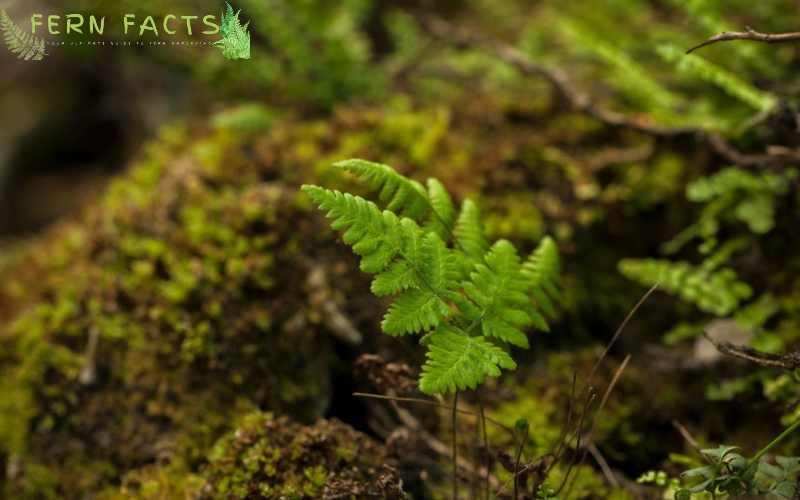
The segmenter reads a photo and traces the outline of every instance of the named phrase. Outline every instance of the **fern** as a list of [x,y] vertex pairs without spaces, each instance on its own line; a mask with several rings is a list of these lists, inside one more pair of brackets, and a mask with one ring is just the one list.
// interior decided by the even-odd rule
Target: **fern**
[[249,31],[248,30],[249,22],[243,25],[239,19],[240,11],[234,12],[233,8],[230,3],[226,3],[226,11],[221,15],[220,32],[223,38],[213,44],[222,51],[223,56],[229,59],[250,59],[250,47],[251,43]]
[[395,296],[380,325],[384,333],[394,336],[421,334],[428,351],[420,382],[421,391],[432,394],[475,388],[487,378],[499,376],[502,369],[514,369],[516,365],[506,349],[511,346],[526,348],[530,345],[524,330],[531,326],[544,330],[549,329],[545,316],[553,317],[559,296],[558,285],[559,264],[556,244],[547,237],[524,263],[512,243],[501,240],[490,246],[484,232],[477,205],[466,199],[458,215],[448,191],[435,178],[427,181],[427,187],[401,175],[388,166],[361,160],[349,160],[335,165],[354,174],[376,192],[383,209],[374,202],[349,194],[310,185],[301,187],[331,220],[331,227],[342,232],[342,239],[361,258],[360,269],[375,275],[370,288],[377,296]]
[[20,59],[38,61],[42,60],[46,54],[45,49],[45,41],[37,37],[30,33],[26,33],[16,25],[4,10],[0,10],[0,31],[3,31],[4,40],[9,50]]
[[736,221],[743,222],[753,234],[765,234],[771,231],[775,223],[775,211],[776,198],[787,193],[791,182],[797,175],[797,170],[788,169],[780,173],[756,173],[732,167],[721,170],[716,174],[698,179],[687,187],[686,196],[691,201],[705,204],[696,223],[692,224],[664,246],[665,253],[674,253],[695,237],[701,237],[704,241],[701,251],[706,254],[716,246],[716,236],[725,221]]
[[772,95],[756,88],[723,68],[716,65],[695,54],[686,55],[683,51],[671,45],[662,45],[657,49],[660,56],[665,60],[674,64],[678,71],[715,85],[731,96],[761,112],[769,112],[777,103],[777,99]]
[[746,283],[739,281],[735,271],[729,268],[716,269],[710,266],[701,266],[697,267],[685,262],[676,262],[652,259],[623,259],[619,265],[620,272],[627,277],[648,286],[658,283],[663,290],[678,295],[684,300],[698,306],[702,310],[720,316],[727,316],[738,307],[741,301],[749,298],[752,294],[752,289]]

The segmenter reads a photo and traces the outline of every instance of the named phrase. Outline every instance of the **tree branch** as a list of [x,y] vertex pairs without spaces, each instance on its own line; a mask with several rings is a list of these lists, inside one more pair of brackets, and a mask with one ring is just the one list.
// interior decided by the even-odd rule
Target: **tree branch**
[[789,371],[793,371],[800,368],[800,352],[793,352],[781,355],[762,352],[747,346],[736,345],[726,342],[719,342],[713,339],[709,334],[704,332],[706,338],[721,354],[740,359],[756,364],[763,367],[774,368],[778,368]]
[[691,48],[686,51],[687,54],[699,49],[716,43],[729,41],[744,40],[768,43],[780,43],[800,41],[800,32],[774,33],[764,33],[758,32],[747,26],[743,32],[722,32]]
[[524,75],[541,77],[550,83],[555,90],[573,110],[586,114],[610,127],[633,130],[650,136],[671,139],[690,137],[707,144],[712,151],[726,160],[739,166],[757,168],[778,168],[785,165],[787,161],[800,162],[800,153],[783,149],[769,149],[763,154],[751,154],[742,152],[720,134],[695,127],[666,127],[651,123],[645,118],[631,117],[621,113],[603,108],[593,101],[590,95],[576,87],[567,74],[559,69],[548,67],[537,62],[514,46],[494,40],[486,39],[460,29],[441,19],[428,17],[421,20],[422,26],[429,35],[458,49],[472,49],[481,48],[489,51],[500,60],[508,64]]

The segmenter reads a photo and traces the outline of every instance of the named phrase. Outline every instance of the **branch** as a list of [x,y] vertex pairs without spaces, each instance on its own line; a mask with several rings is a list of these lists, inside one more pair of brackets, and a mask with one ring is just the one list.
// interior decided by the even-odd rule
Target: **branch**
[[437,18],[423,18],[422,24],[426,31],[434,37],[462,49],[485,47],[492,51],[497,58],[517,69],[521,74],[539,76],[547,80],[575,111],[582,112],[610,126],[627,128],[658,136],[675,136],[695,132],[694,128],[675,128],[663,127],[640,120],[632,119],[621,113],[605,109],[596,105],[588,94],[576,87],[566,73],[558,69],[545,66],[535,61],[514,46],[502,42],[484,39],[463,30],[456,29],[447,22]]
[[758,32],[747,26],[744,32],[722,32],[695,46],[686,51],[687,54],[691,53],[696,50],[716,43],[729,41],[746,40],[767,43],[780,43],[800,41],[800,32],[774,33],[776,34]]
[[717,350],[722,354],[744,360],[758,365],[764,367],[783,369],[789,371],[793,371],[800,368],[800,352],[794,352],[782,355],[767,353],[757,350],[747,346],[736,345],[726,342],[719,342],[711,338],[708,333],[704,333],[707,340],[712,343]]
[[700,142],[705,142],[715,153],[731,163],[744,167],[763,168],[777,168],[783,166],[787,161],[800,162],[800,153],[783,149],[768,149],[765,154],[750,154],[741,152],[720,134],[695,127],[664,127],[649,122],[645,119],[633,117],[601,107],[586,93],[576,87],[567,74],[559,69],[548,67],[537,62],[514,46],[494,40],[484,39],[472,33],[457,29],[445,21],[437,18],[423,18],[421,22],[424,29],[432,36],[459,49],[482,49],[490,51],[497,58],[513,67],[523,75],[538,76],[547,80],[573,110],[586,114],[610,127],[629,129],[651,136],[671,139],[693,137]]

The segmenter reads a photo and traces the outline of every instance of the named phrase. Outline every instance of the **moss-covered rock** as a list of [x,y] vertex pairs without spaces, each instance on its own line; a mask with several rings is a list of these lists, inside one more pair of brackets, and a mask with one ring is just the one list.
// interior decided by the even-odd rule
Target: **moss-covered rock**
[[370,438],[337,421],[321,420],[311,426],[302,426],[291,422],[285,418],[276,418],[264,413],[255,413],[247,416],[237,430],[220,440],[212,450],[209,464],[203,472],[207,482],[201,491],[200,499],[267,499],[368,498],[397,499],[404,498],[401,483],[384,448]]
[[[492,96],[426,107],[399,95],[380,107],[352,106],[339,108],[323,119],[302,119],[288,115],[260,122],[243,133],[236,120],[166,127],[125,174],[114,180],[103,195],[82,214],[30,242],[0,262],[0,386],[0,455],[4,463],[3,489],[14,498],[77,498],[153,470],[187,478],[200,472],[213,442],[231,429],[237,417],[257,409],[289,414],[297,421],[312,422],[330,407],[332,371],[347,372],[333,346],[363,338],[362,351],[403,341],[380,337],[377,327],[383,308],[370,294],[367,280],[297,188],[305,182],[352,188],[349,180],[329,165],[344,158],[361,157],[391,164],[414,178],[439,177],[458,198],[479,193],[494,233],[528,246],[543,233],[556,233],[568,253],[573,235],[592,240],[591,276],[612,284],[619,283],[608,241],[590,234],[604,219],[579,215],[585,211],[602,213],[610,202],[602,196],[585,196],[583,185],[602,186],[594,173],[555,151],[585,149],[588,157],[600,131],[579,119],[538,122],[534,111]],[[344,341],[330,316],[337,310],[354,323]],[[627,180],[610,172],[603,178],[606,191]],[[597,273],[597,256],[608,254],[608,273]],[[624,292],[614,299],[628,306]],[[578,304],[583,296],[570,292]]]
[[5,295],[18,307],[2,337],[3,406],[0,410],[0,440],[7,463],[6,491],[13,497],[74,497],[115,480],[127,471],[164,457],[178,456],[193,467],[202,460],[207,448],[230,426],[231,417],[257,407],[272,408],[310,421],[325,412],[329,398],[331,348],[316,321],[304,319],[311,309],[305,296],[303,260],[298,258],[300,219],[306,218],[293,188],[279,182],[263,182],[256,166],[245,158],[242,145],[224,131],[192,143],[185,128],[168,129],[124,178],[113,182],[104,198],[78,222],[55,230],[19,258],[20,273],[6,272]]

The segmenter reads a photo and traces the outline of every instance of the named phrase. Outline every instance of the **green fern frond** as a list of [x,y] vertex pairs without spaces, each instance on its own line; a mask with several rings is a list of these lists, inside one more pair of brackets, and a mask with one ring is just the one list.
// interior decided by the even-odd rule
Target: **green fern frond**
[[[348,194],[309,185],[301,187],[330,219],[332,228],[343,232],[342,238],[361,258],[360,269],[375,275],[370,288],[378,296],[395,296],[381,323],[382,331],[393,336],[424,333],[421,342],[429,348],[420,384],[423,392],[440,393],[475,387],[489,376],[498,376],[502,368],[512,369],[516,366],[508,353],[497,344],[501,342],[525,348],[529,345],[524,329],[532,325],[543,330],[549,329],[543,314],[554,315],[554,302],[559,300],[558,282],[559,262],[555,243],[546,237],[523,265],[516,249],[509,241],[501,240],[489,247],[477,207],[471,200],[465,200],[457,220],[451,197],[438,181],[429,179],[426,191],[421,185],[398,174],[388,166],[357,160],[350,160],[336,165],[355,174],[375,190],[386,209],[381,210],[376,203]],[[451,232],[455,235],[454,249],[447,245]]]
[[696,180],[687,187],[686,194],[688,199],[695,202],[707,202],[725,195],[732,194],[737,192],[752,193],[764,192],[774,194],[783,194],[787,192],[790,180],[797,174],[793,170],[782,174],[767,172],[754,172],[734,167],[730,167],[719,171],[713,175]]
[[560,259],[556,243],[551,237],[545,236],[537,247],[528,257],[522,267],[522,273],[528,284],[530,292],[540,309],[547,315],[551,317],[557,315],[553,301],[560,301],[559,279],[560,273]]
[[466,256],[474,262],[479,262],[489,249],[489,244],[486,238],[481,218],[480,212],[476,204],[471,199],[465,199],[462,204],[461,211],[456,222],[454,233],[458,246],[462,249]]
[[302,190],[308,194],[321,210],[327,211],[327,217],[332,219],[331,226],[334,230],[343,231],[343,241],[352,247],[354,252],[362,258],[360,265],[361,270],[374,274],[384,270],[400,250],[402,226],[398,217],[389,211],[381,211],[374,203],[352,195],[311,185],[303,185]]
[[326,210],[333,229],[343,231],[343,241],[352,247],[354,252],[362,258],[360,267],[363,271],[377,274],[372,286],[378,295],[400,294],[390,307],[382,324],[384,332],[391,335],[403,335],[431,329],[450,314],[451,310],[448,304],[455,292],[457,272],[454,258],[439,237],[433,232],[424,235],[415,222],[407,218],[401,219],[388,210],[381,211],[374,203],[349,194],[308,185],[302,188],[322,210]]
[[457,288],[455,262],[450,252],[435,233],[429,233],[422,238],[416,249],[416,239],[409,238],[404,243],[401,256],[413,271],[410,288],[397,297],[390,307],[381,325],[384,332],[390,335],[400,335],[418,333],[432,329],[452,313],[449,303],[453,300]]
[[353,159],[335,163],[335,167],[343,169],[354,174],[374,191],[379,193],[378,198],[386,209],[411,219],[423,225],[426,230],[434,230],[443,241],[448,241],[452,233],[455,216],[455,210],[451,197],[442,184],[437,179],[429,179],[427,192],[423,185],[400,174],[389,166],[358,159]]
[[688,55],[676,47],[669,45],[661,45],[657,50],[660,56],[667,61],[675,64],[678,71],[715,85],[725,92],[755,109],[762,112],[766,112],[774,108],[778,101],[775,96],[756,88],[732,73],[697,55],[693,54]]
[[358,159],[352,159],[336,163],[335,167],[343,169],[352,173],[373,190],[379,193],[378,197],[380,202],[384,205],[386,209],[421,223],[432,209],[424,188],[420,183],[402,176],[389,166]]
[[250,59],[251,38],[248,28],[249,22],[243,25],[239,19],[240,11],[235,12],[230,3],[226,3],[226,11],[221,15],[220,30],[223,39],[217,41],[214,45],[222,51],[223,56],[229,59]]
[[436,232],[441,237],[443,241],[449,240],[453,232],[456,216],[455,206],[449,194],[443,185],[437,179],[428,179],[427,183],[428,193],[428,198],[433,211],[437,215],[431,218],[425,227]]
[[477,265],[471,275],[471,280],[463,285],[465,293],[478,307],[480,316],[474,321],[479,321],[483,335],[499,339],[519,347],[528,348],[529,344],[523,329],[535,323],[539,328],[547,329],[547,325],[543,318],[532,308],[527,294],[528,284],[520,272],[521,267],[520,259],[514,246],[506,240],[498,240],[484,258],[484,262]]
[[657,282],[662,290],[680,296],[683,300],[694,304],[702,310],[720,316],[726,316],[735,310],[741,302],[753,295],[750,286],[739,280],[735,272],[731,268],[713,269],[702,266],[695,267],[688,263],[651,259],[624,259],[619,264],[620,272],[628,278],[650,287]]
[[46,54],[44,40],[24,31],[16,25],[4,10],[0,10],[0,31],[2,31],[5,43],[10,51],[20,59],[26,60],[39,61],[43,59]]
[[440,394],[459,390],[474,389],[488,377],[498,377],[502,369],[516,369],[516,363],[506,351],[480,336],[470,337],[464,331],[449,325],[441,325],[429,338],[427,360],[422,369],[420,388],[426,394]]

